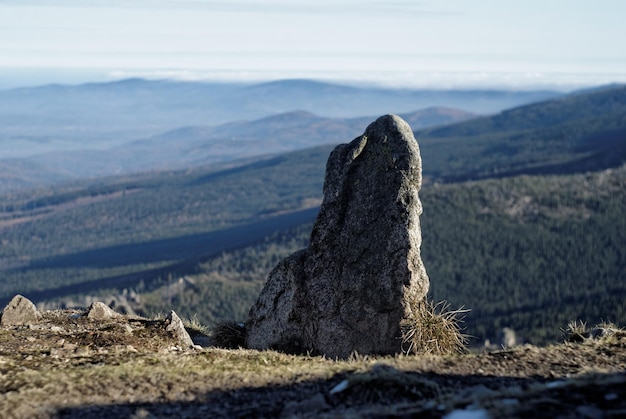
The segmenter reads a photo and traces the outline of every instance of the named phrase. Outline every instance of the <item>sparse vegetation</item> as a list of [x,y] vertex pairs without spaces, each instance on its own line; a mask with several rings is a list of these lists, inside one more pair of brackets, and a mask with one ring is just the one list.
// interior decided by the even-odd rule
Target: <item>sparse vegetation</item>
[[586,323],[579,320],[569,322],[566,328],[562,331],[565,342],[579,343],[591,340],[601,340],[605,341],[626,336],[626,330],[619,328],[613,323],[603,322],[591,328],[587,327]]
[[563,332],[564,337],[565,341],[572,342],[583,342],[588,331],[587,327],[585,322],[578,320],[575,321],[569,322],[566,328]]
[[201,323],[198,319],[197,315],[195,315],[184,322],[184,326],[190,335],[204,335],[209,336],[210,332],[209,328]]
[[[344,362],[305,355],[295,356],[272,351],[230,350],[211,347],[183,350],[160,325],[162,321],[124,317],[100,321],[83,319],[84,310],[43,312],[42,323],[31,327],[0,327],[0,411],[3,416],[19,418],[151,417],[270,417],[422,416],[440,418],[454,411],[483,412],[491,417],[552,417],[565,414],[577,416],[591,408],[607,417],[618,417],[626,408],[626,333],[621,332],[597,339],[587,339],[577,344],[567,343],[540,348],[528,345],[491,352],[442,355],[354,356]],[[207,329],[191,319],[196,330]]]

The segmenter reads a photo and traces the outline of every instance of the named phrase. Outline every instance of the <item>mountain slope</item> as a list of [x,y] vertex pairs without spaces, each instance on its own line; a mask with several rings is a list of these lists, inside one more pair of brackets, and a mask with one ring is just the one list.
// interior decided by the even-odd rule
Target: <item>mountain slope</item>
[[[287,152],[323,144],[336,144],[358,136],[375,117],[364,117],[351,119],[325,118],[302,110],[271,116],[257,120],[232,122],[216,126],[189,126],[105,150],[83,150],[49,153],[24,159],[0,160],[0,170],[6,166],[7,175],[0,174],[5,189],[22,187],[26,185],[51,184],[74,179],[166,169],[187,168],[204,164],[230,162],[234,160],[275,153]],[[406,118],[417,128],[467,120],[475,115],[460,110],[448,108],[429,108],[407,114]]]
[[130,79],[116,82],[73,86],[56,85],[0,91],[0,158],[18,157],[77,148],[102,149],[185,126],[211,126],[239,120],[254,120],[275,114],[302,110],[329,118],[345,118],[406,112],[433,106],[441,106],[464,109],[473,113],[494,112],[522,104],[557,96],[558,92],[455,91],[402,90],[344,86],[303,80],[285,80],[256,85],[161,81]]
[[[420,194],[423,201],[424,261],[431,276],[433,297],[473,309],[467,321],[469,334],[494,340],[502,327],[511,326],[531,342],[546,342],[555,338],[545,332],[579,317],[592,322],[604,319],[625,323],[623,269],[626,264],[625,242],[626,165],[617,166],[624,148],[623,115],[618,113],[572,120],[555,114],[547,116],[560,122],[541,126],[536,130],[486,131],[483,135],[420,138],[425,175],[428,179],[451,178],[458,173],[465,178],[496,177],[488,180],[442,185],[428,181]],[[320,202],[325,162],[333,145],[325,146],[223,166],[113,178],[5,198],[0,205],[0,299],[7,299],[19,292],[44,300],[48,294],[59,297],[52,304],[71,301],[79,291],[106,294],[130,287],[142,292],[158,312],[158,295],[166,295],[185,316],[199,313],[209,319],[243,314],[276,259],[304,244],[308,230],[297,223],[311,221]],[[190,275],[198,278],[193,294],[173,287],[179,278]],[[527,176],[535,170],[542,174],[549,168],[565,168],[569,165],[570,176]],[[297,114],[295,121],[315,121],[311,114]],[[587,157],[595,173],[583,173],[589,168],[579,162]],[[581,95],[576,106],[586,106]],[[526,175],[511,177],[515,170]],[[493,149],[506,144],[506,150]],[[597,157],[605,152],[606,161]]]
[[[621,279],[626,261],[626,226],[623,214],[626,210],[626,165],[618,169],[582,175],[517,177],[424,188],[420,195],[425,210],[420,219],[423,234],[422,257],[431,280],[430,295],[435,302],[447,300],[453,309],[463,306],[471,310],[465,317],[465,332],[473,337],[472,345],[481,345],[484,341],[499,342],[503,327],[513,328],[521,342],[545,344],[559,339],[559,327],[564,328],[570,321],[579,320],[592,324],[604,321],[625,323],[626,317],[623,301],[626,296],[626,285]],[[166,305],[173,306],[177,312],[189,317],[196,316],[206,321],[243,320],[256,299],[269,271],[283,258],[306,246],[313,222],[309,222],[298,227],[270,235],[261,242],[205,258],[187,270],[173,273],[174,278],[183,277],[194,282],[194,288],[178,288],[174,294],[167,285],[143,295],[148,312],[164,311]]]
[[626,86],[618,85],[584,93],[580,92],[549,100],[509,109],[492,116],[479,118],[466,122],[453,125],[424,131],[428,137],[452,137],[480,135],[486,132],[493,133],[521,131],[530,129],[535,130],[566,124],[575,121],[581,121],[601,117],[609,117],[626,113]]
[[418,131],[416,135],[424,151],[424,158],[434,163],[435,170],[428,175],[441,180],[461,180],[509,176],[525,173],[570,173],[618,166],[626,160],[626,87],[620,86],[610,89],[604,89],[585,94],[579,94],[513,109],[495,115],[443,127]]
[[[24,200],[11,207],[5,204],[0,219],[0,230],[2,234],[0,298],[6,300],[19,292],[40,302],[51,298],[54,306],[76,300],[76,294],[116,293],[127,287],[153,295],[143,297],[153,312],[163,311],[165,302],[187,318],[196,314],[205,321],[225,318],[241,319],[254,300],[266,276],[279,259],[305,245],[321,196],[323,170],[330,146],[286,155],[220,171],[170,173],[156,178],[118,180],[98,186]],[[594,173],[563,176],[519,177],[425,187],[420,194],[424,206],[422,255],[430,276],[432,298],[472,308],[466,320],[467,332],[481,339],[497,339],[502,326],[513,327],[523,338],[539,344],[554,340],[556,327],[577,318],[591,322],[605,320],[626,322],[622,301],[626,296],[626,290],[619,278],[626,263],[626,226],[622,215],[626,210],[626,167]],[[188,292],[170,287],[183,277],[193,278],[196,286]],[[159,303],[157,295],[169,296]]]

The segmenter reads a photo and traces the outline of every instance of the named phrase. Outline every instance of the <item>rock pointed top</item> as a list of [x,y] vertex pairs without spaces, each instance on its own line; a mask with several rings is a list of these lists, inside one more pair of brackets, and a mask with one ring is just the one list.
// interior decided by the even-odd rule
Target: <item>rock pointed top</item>
[[87,318],[94,320],[105,320],[115,318],[123,316],[116,312],[104,303],[100,302],[93,302],[90,306],[87,313]]
[[[400,117],[392,114],[388,114],[380,117],[368,126],[365,132],[361,138],[367,141],[368,146],[389,154],[396,153],[391,159],[381,159],[386,163],[397,169],[402,170],[410,168],[419,179],[419,185],[413,185],[421,188],[421,157],[418,143],[409,124]],[[403,157],[410,166],[405,168],[398,165],[400,157]]]
[[30,300],[23,296],[18,294],[9,302],[2,312],[0,323],[3,326],[25,325],[32,324],[36,324],[40,318],[40,314],[34,304]]
[[414,139],[413,133],[408,123],[398,116],[393,114],[388,114],[380,117],[370,124],[365,131],[365,135],[372,133],[377,133],[384,132],[386,135],[393,134],[397,135],[397,138]]
[[172,310],[168,314],[166,318],[166,330],[172,334],[183,346],[189,347],[193,347],[194,343],[184,326],[183,322],[177,314]]

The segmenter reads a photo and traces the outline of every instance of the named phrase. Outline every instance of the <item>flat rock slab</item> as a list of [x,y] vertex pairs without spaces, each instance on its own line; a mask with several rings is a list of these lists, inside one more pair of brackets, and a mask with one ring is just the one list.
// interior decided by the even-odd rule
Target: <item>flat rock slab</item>
[[270,274],[266,285],[249,315],[247,323],[247,347],[257,349],[276,349],[291,352],[313,352],[336,358],[345,358],[356,352],[363,354],[392,354],[401,352],[402,337],[401,324],[425,297],[429,287],[429,280],[420,256],[421,234],[419,219],[423,209],[418,195],[422,179],[422,165],[418,145],[408,124],[398,116],[386,115],[378,119],[367,128],[364,134],[349,143],[337,146],[328,159],[324,188],[324,200],[312,231],[309,246],[281,261]]

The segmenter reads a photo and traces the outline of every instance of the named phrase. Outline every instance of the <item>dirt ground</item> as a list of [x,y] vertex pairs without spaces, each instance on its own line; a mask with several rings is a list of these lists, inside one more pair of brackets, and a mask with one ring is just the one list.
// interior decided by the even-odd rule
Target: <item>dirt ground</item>
[[619,330],[603,337],[582,339],[577,343],[564,343],[548,347],[521,346],[505,350],[445,356],[419,356],[371,357],[355,355],[347,361],[336,361],[320,357],[287,355],[272,351],[230,350],[213,347],[202,330],[189,328],[196,347],[185,347],[165,329],[164,320],[123,317],[97,321],[86,318],[81,310],[47,311],[37,324],[0,327],[0,418],[71,418],[104,417],[152,418],[165,417],[360,417],[490,418],[609,418],[626,417],[626,333]]

